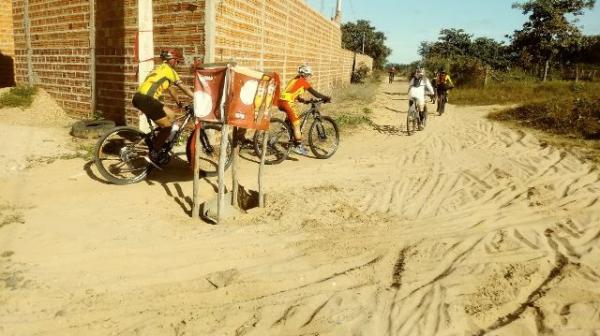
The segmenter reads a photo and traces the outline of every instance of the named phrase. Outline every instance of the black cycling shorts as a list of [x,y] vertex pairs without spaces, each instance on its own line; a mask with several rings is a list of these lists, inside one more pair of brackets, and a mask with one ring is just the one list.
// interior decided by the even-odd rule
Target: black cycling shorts
[[163,109],[163,104],[159,101],[153,97],[142,94],[143,93],[136,92],[133,97],[132,102],[133,106],[140,110],[147,116],[154,121],[158,120],[167,116]]

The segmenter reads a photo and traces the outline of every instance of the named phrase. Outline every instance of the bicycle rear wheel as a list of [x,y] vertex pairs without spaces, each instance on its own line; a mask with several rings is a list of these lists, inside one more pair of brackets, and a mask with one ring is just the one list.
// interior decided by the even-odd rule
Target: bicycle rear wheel
[[277,118],[271,118],[269,129],[268,131],[256,131],[253,139],[253,143],[256,156],[260,159],[262,154],[262,145],[265,134],[268,137],[267,142],[267,149],[265,157],[265,164],[277,164],[282,162],[288,157],[292,142],[290,126],[282,120]]
[[339,144],[339,130],[337,125],[333,119],[327,116],[321,116],[320,119],[315,119],[309,130],[308,139],[309,146],[313,154],[320,159],[325,159],[330,157],[337,151]]
[[[201,129],[200,138],[200,142],[202,150],[200,157],[199,166],[200,176],[206,177],[215,176],[218,174],[218,170],[221,146],[221,140],[222,136],[221,129],[222,129],[221,125],[213,124],[203,124]],[[186,152],[187,159],[191,166],[194,167],[195,143],[194,144],[195,129],[187,139]],[[232,135],[230,131],[228,135],[228,140],[226,156],[225,169],[226,171],[232,163]]]
[[120,185],[135,183],[140,181],[146,177],[152,167],[148,160],[149,149],[146,143],[146,134],[135,128],[127,126],[121,126],[113,129],[104,134],[97,143],[94,153],[94,161],[101,175],[107,180],[112,183]]

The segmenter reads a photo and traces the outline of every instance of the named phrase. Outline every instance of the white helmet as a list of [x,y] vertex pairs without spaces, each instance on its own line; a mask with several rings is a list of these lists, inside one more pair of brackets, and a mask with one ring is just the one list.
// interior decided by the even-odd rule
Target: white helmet
[[424,73],[424,69],[419,67],[415,71],[415,76],[419,77],[423,77]]
[[298,67],[298,74],[305,76],[310,75],[312,75],[312,69],[310,66],[306,65],[303,64]]

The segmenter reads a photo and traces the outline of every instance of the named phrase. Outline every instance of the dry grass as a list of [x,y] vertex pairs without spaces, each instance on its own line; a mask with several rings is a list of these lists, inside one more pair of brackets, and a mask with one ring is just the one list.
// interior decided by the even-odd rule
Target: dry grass
[[543,83],[523,80],[524,81],[512,81],[493,84],[484,89],[457,89],[450,94],[451,102],[460,105],[479,105],[516,103],[521,105],[490,115],[490,119],[505,121],[513,121],[521,125],[557,134],[569,134],[576,137],[592,139],[600,138],[600,83],[577,83],[565,81],[555,81]]
[[527,80],[520,81],[510,81],[498,83],[493,83],[485,88],[459,88],[452,90],[450,96],[453,104],[464,105],[488,105],[517,103],[521,104],[529,103],[542,102],[559,98],[579,96],[593,96],[600,97],[600,83],[577,83],[566,81],[553,81],[544,83]]
[[347,129],[351,129],[365,125],[370,125],[371,121],[370,116],[373,112],[370,106],[375,100],[381,81],[379,75],[375,74],[363,84],[354,84],[341,88],[335,90],[332,96],[332,100],[334,104],[324,106],[323,110],[325,114],[332,116],[342,130]]

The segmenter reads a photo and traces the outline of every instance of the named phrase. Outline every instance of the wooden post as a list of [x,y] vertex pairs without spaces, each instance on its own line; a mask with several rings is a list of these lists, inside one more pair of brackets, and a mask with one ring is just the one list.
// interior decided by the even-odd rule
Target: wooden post
[[[215,39],[216,29],[216,6],[219,0],[205,0],[205,42],[204,46],[205,48],[204,63],[210,63],[214,62],[214,54],[216,38]],[[195,145],[195,154],[193,159],[195,163],[193,171],[194,176],[193,183],[193,203],[192,218],[199,216],[200,204],[199,194],[200,172],[200,156],[201,152],[200,135],[200,131],[201,127],[199,127],[196,132],[194,141]],[[219,176],[219,183],[222,183],[222,176],[220,174]],[[221,173],[221,166],[219,161],[219,174]],[[219,191],[221,189],[219,184]]]
[[201,121],[198,121],[199,127],[195,128],[194,141],[195,154],[193,160],[194,160],[193,179],[193,207],[191,215],[192,218],[199,216],[200,205],[199,192],[199,182],[200,178],[199,176],[200,156],[200,152],[201,148],[200,139]]
[[238,159],[240,148],[240,144],[238,140],[238,134],[239,130],[238,126],[233,128],[232,149],[232,161],[231,165],[232,169],[232,198],[231,203],[236,209],[238,206],[238,182],[237,171]]
[[263,178],[265,162],[267,146],[268,138],[268,130],[264,131],[263,141],[261,146],[262,148],[260,161],[258,178],[259,200],[259,207],[264,208],[265,206],[264,197],[264,193]]
[[488,82],[489,78],[489,73],[490,69],[489,69],[488,65],[484,65],[484,82],[483,84],[484,88],[487,87]]
[[218,188],[217,211],[217,223],[219,222],[223,214],[223,209],[225,202],[225,184],[224,178],[225,164],[227,157],[228,133],[229,125],[223,124],[221,133],[221,144],[219,161],[218,166]]

